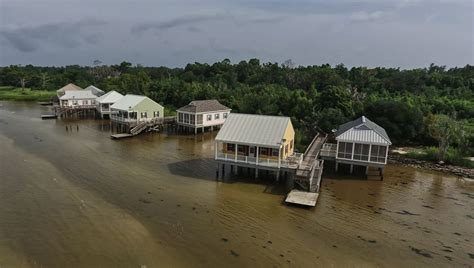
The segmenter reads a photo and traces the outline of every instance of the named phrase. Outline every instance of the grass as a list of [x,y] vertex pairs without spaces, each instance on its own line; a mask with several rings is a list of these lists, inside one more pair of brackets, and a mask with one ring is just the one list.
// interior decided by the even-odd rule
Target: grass
[[19,88],[0,86],[0,100],[4,100],[27,101],[50,101],[52,97],[56,95],[56,91],[40,90],[32,90],[28,88],[23,89]]
[[[474,162],[464,158],[465,157],[458,149],[454,148],[449,148],[444,161],[449,164],[470,168],[474,168]],[[405,156],[409,158],[417,159],[426,161],[437,162],[438,160],[438,148],[434,147],[427,147],[422,149],[410,151]]]

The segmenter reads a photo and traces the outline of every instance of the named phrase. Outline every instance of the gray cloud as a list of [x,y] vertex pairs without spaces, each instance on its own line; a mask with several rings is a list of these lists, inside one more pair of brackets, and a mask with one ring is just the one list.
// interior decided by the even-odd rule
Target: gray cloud
[[227,17],[223,15],[203,15],[199,16],[192,16],[180,17],[172,19],[166,21],[141,23],[134,25],[131,29],[132,34],[140,34],[146,31],[153,30],[165,30],[181,26],[192,25],[197,23],[215,20],[221,20]]
[[[197,61],[211,63],[228,57],[233,62],[256,57],[264,61],[280,62],[289,58],[302,65],[327,63],[334,64],[343,63],[347,66],[388,66],[405,68],[426,66],[433,62],[439,64],[451,66],[460,66],[474,63],[473,47],[472,0],[300,0],[296,1],[280,0],[200,0],[198,5],[191,5],[189,0],[52,0],[42,1],[20,0],[0,0],[0,65],[17,64],[57,65],[76,64],[89,64],[96,58],[107,64],[114,64],[125,60],[146,65],[182,66],[189,62]],[[100,18],[108,23],[91,20],[86,18]]]
[[25,27],[12,26],[0,30],[0,36],[6,40],[12,47],[22,52],[32,52],[37,50],[42,46],[54,46],[68,48],[72,48],[77,47],[85,43],[96,44],[101,39],[101,35],[95,31],[94,27],[105,25],[104,21],[93,19],[88,19],[75,22],[63,22],[51,23],[35,26],[23,26]]

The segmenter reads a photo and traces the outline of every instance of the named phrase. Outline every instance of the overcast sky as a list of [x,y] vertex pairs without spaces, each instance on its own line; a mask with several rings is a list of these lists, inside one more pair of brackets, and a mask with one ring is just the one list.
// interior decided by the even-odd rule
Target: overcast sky
[[206,62],[211,63],[228,58],[233,62],[257,57],[263,61],[281,62],[291,58],[296,65],[333,64],[343,63],[347,66],[379,66],[409,68],[427,66],[431,63],[450,66],[461,66],[474,63],[473,0],[253,0],[65,0],[0,0],[0,64],[68,65],[72,64],[91,65],[96,58],[107,64],[117,64],[124,60],[149,66],[160,66],[181,67],[190,62]]

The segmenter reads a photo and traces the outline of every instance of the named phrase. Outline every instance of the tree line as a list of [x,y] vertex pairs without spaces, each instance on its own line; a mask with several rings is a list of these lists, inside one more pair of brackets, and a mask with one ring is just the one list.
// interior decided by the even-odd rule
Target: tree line
[[285,64],[271,63],[261,63],[257,58],[233,64],[226,59],[213,64],[199,63],[188,64],[183,68],[149,67],[123,62],[117,65],[102,65],[99,61],[95,61],[94,66],[81,66],[75,65],[62,67],[20,66],[14,65],[0,68],[0,85],[53,90],[72,82],[82,87],[92,84],[106,91],[115,90],[124,94],[130,93],[147,95],[171,110],[198,99],[217,99],[232,108],[234,112],[290,116],[297,130],[297,139],[302,144],[306,144],[315,132],[321,130],[329,132],[339,125],[362,115],[366,116],[386,129],[394,143],[398,145],[438,145],[440,134],[433,130],[433,126],[441,121],[434,118],[441,116],[446,116],[463,127],[456,133],[461,133],[462,138],[454,140],[450,144],[466,147],[470,150],[474,141],[474,66],[468,65],[464,67],[449,68],[432,64],[428,67],[408,70],[397,68],[374,68],[358,67],[348,68],[341,64],[334,66],[328,64],[296,67],[289,60]]

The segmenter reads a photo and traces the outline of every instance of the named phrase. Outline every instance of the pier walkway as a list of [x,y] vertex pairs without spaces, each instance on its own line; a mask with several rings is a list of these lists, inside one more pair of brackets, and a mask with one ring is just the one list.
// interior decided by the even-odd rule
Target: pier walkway
[[131,137],[135,136],[145,131],[145,130],[150,131],[160,131],[166,125],[171,125],[176,123],[176,117],[174,116],[170,116],[166,117],[160,118],[155,118],[151,120],[147,121],[142,121],[134,123],[136,124],[129,123],[130,128],[129,133],[122,133],[110,135],[112,139],[119,139]]
[[317,134],[312,141],[306,150],[303,156],[303,160],[296,170],[295,183],[301,187],[305,191],[298,190],[296,189],[291,191],[288,195],[285,201],[288,203],[310,206],[315,206],[319,195],[319,192],[324,160],[320,160],[319,156],[321,149],[327,138],[327,134]]

